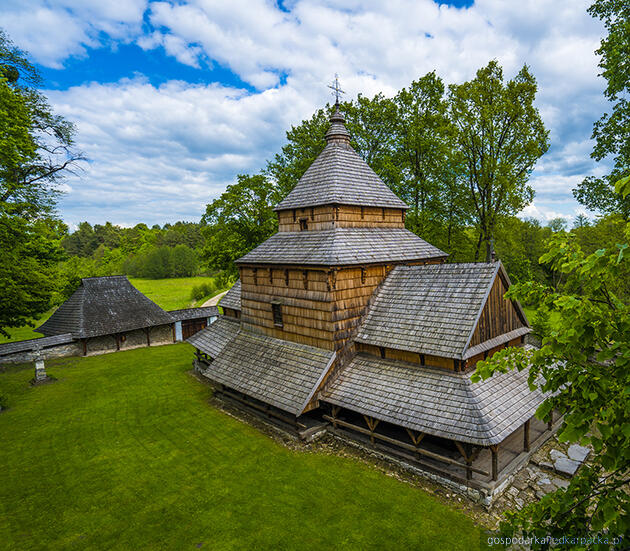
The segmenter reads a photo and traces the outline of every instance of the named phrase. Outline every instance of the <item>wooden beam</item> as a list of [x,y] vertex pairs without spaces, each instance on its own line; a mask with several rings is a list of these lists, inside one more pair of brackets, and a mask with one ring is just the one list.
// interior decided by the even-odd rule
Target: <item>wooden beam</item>
[[[409,444],[386,436],[378,433],[374,433],[375,438],[413,452],[417,452],[422,455],[446,463],[461,467],[466,468],[466,465],[460,462],[422,448],[417,448]],[[364,428],[336,418],[336,423],[342,426],[356,431],[369,436],[369,430]],[[491,473],[474,467],[471,467],[472,472],[487,476]],[[323,415],[323,418],[329,421],[335,421],[332,417],[327,415]]]
[[331,419],[333,423],[333,426],[336,430],[337,426],[337,416],[341,408],[342,407],[333,405],[332,408],[332,417]]
[[491,451],[492,457],[492,480],[495,481],[498,479],[498,454],[499,444],[489,446]]
[[524,431],[523,434],[523,447],[524,451],[530,451],[530,421],[529,419],[524,423],[523,427]]
[[292,419],[285,415],[276,412],[270,408],[269,404],[262,406],[244,398],[232,393],[223,386],[221,393],[226,396],[242,403],[247,406],[251,407],[265,413],[269,416],[277,418],[289,424],[293,424],[301,428],[307,428],[304,424],[297,422],[297,418]]
[[463,457],[466,463],[466,476],[467,480],[472,479],[472,471],[471,469],[473,460],[471,450],[469,444],[463,444],[455,440],[454,442],[460,453]]
[[366,415],[362,415],[367,424],[370,431],[370,440],[373,445],[374,443],[374,431],[380,420],[371,417]]

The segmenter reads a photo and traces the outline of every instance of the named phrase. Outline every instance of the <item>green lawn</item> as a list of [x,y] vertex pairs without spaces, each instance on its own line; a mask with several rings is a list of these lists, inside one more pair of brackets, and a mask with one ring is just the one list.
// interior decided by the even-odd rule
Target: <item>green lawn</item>
[[130,282],[139,290],[149,298],[155,302],[165,310],[172,310],[186,308],[192,306],[191,293],[193,287],[206,283],[212,282],[213,278],[201,276],[196,277],[163,279],[156,280],[135,278],[129,278]]
[[234,549],[278,550],[360,549],[469,550],[479,548],[480,531],[467,516],[452,510],[428,494],[350,458],[289,450],[251,427],[213,408],[208,402],[210,390],[188,374],[193,350],[186,343],[85,358],[68,358],[47,362],[56,383],[34,388],[28,387],[33,368],[9,368],[0,375],[0,393],[8,395],[10,409],[0,413],[0,549],[204,549],[211,550]]

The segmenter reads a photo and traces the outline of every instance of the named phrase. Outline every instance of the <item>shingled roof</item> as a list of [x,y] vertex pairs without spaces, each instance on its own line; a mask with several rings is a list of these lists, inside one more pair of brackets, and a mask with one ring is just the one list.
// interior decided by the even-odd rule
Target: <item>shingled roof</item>
[[352,265],[385,262],[395,262],[448,257],[445,253],[406,229],[392,228],[336,228],[328,230],[297,232],[282,232],[276,233],[259,246],[236,261],[237,264],[283,264],[306,265]]
[[472,384],[470,379],[471,373],[452,372],[436,368],[421,367],[409,363],[359,354],[345,367],[320,399],[335,405],[347,408],[383,421],[436,436],[483,446],[496,444],[502,441],[532,416],[545,397],[539,390],[531,391],[527,383],[528,371],[511,370],[506,373],[496,373],[487,380]]
[[219,305],[222,307],[230,308],[236,310],[241,310],[241,281],[239,278],[222,298]]
[[274,210],[281,210],[310,207],[332,204],[398,208],[405,209],[409,207],[396,196],[350,145],[349,134],[345,128],[343,116],[338,110],[331,117],[331,126],[326,136],[328,144],[299,180],[295,187],[284,200],[280,202]]
[[68,300],[61,305],[37,330],[47,336],[71,333],[74,338],[86,338],[117,333],[143,328],[173,323],[173,317],[131,285],[126,276],[110,276],[104,277],[83,278],[79,287]]
[[[274,338],[242,330],[222,348],[203,374],[209,379],[297,416],[303,412],[332,364],[335,352]],[[214,358],[216,353],[216,344],[207,345],[199,338],[193,342],[192,337],[187,341]],[[208,330],[224,319],[220,319],[205,330],[199,333],[210,334]],[[229,322],[236,326],[236,322]]]
[[[491,263],[461,263],[414,266],[397,266],[386,278],[357,334],[356,341],[373,345],[425,354],[465,360],[467,347],[493,283],[502,267],[499,262]],[[503,341],[508,338],[514,338],[528,332],[530,328],[526,327],[502,336]]]
[[190,337],[185,341],[207,354],[212,358],[217,358],[226,345],[238,334],[240,327],[240,322],[233,318],[222,316],[206,327]]
[[187,308],[183,309],[171,310],[168,312],[172,317],[174,321],[192,320],[211,317],[215,317],[219,315],[218,308],[215,306],[203,306],[201,307]]

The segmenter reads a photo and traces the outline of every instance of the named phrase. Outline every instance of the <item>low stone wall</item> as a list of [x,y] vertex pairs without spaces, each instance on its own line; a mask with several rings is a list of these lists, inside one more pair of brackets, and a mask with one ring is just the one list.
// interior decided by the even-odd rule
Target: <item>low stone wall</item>
[[[82,344],[78,341],[54,346],[40,350],[40,355],[41,359],[46,360],[62,357],[77,356],[82,355],[83,351]],[[23,363],[35,361],[35,351],[22,351],[17,353],[1,357],[0,359],[0,363]]]
[[[72,342],[53,346],[40,350],[41,359],[46,360],[55,358],[84,355],[84,344],[82,340],[77,340]],[[117,351],[117,340],[115,335],[106,335],[87,339],[86,346],[87,355],[99,355]],[[124,333],[120,339],[120,350],[125,350],[143,347],[147,347],[147,334],[145,329],[139,329]],[[174,342],[172,323],[149,328],[149,337],[151,346],[170,344]],[[29,350],[0,357],[0,363],[24,363],[34,361],[36,352]]]

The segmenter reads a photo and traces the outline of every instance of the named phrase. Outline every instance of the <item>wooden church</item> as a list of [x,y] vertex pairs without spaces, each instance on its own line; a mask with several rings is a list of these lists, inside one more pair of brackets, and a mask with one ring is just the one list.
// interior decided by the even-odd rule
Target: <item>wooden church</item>
[[529,390],[526,373],[512,371],[475,384],[470,381],[476,362],[507,346],[522,346],[530,327],[519,303],[502,298],[511,283],[501,263],[445,263],[447,254],[405,229],[406,206],[353,150],[342,113],[336,107],[326,137],[327,145],[290,193],[276,208],[280,231],[237,261],[241,279],[222,300],[224,315],[188,340],[196,349],[195,367],[223,394],[267,415],[293,424],[299,431],[307,431],[315,419],[329,421],[331,429],[418,466],[442,480],[450,480],[489,495],[523,462],[528,452],[547,437],[551,428],[532,417],[544,396]]

